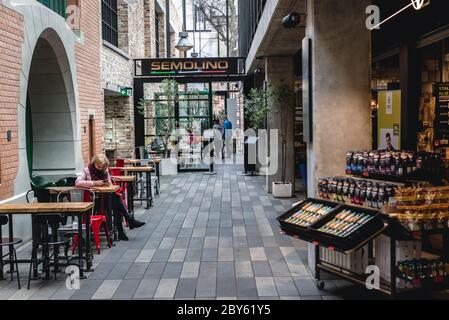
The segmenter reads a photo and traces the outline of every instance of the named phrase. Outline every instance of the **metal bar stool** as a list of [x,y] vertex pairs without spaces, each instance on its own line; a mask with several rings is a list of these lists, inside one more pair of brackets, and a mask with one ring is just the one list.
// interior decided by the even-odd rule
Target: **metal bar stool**
[[[18,289],[20,290],[21,288],[19,270],[17,260],[18,262],[15,246],[23,242],[23,240],[18,238],[12,238],[14,239],[6,238],[2,238],[2,226],[7,225],[9,220],[7,216],[0,215],[0,267],[3,272],[4,262],[3,258],[9,256],[8,261],[10,265],[10,269],[11,281],[13,281],[14,265],[15,263],[16,275],[17,273]],[[10,253],[3,255],[3,247],[10,247]]]
[[[69,266],[69,258],[67,255],[64,257],[60,257],[59,254],[60,247],[66,247],[69,241],[68,239],[60,239],[58,232],[58,230],[64,219],[62,215],[58,214],[39,214],[34,217],[33,226],[35,237],[33,240],[32,251],[32,257],[29,270],[28,289],[30,288],[31,274],[33,264],[43,264],[43,272],[45,272],[46,278],[44,279],[50,279],[50,269],[52,265],[54,268],[54,275],[56,281],[57,275],[60,266]],[[32,258],[36,256],[37,248],[42,245],[42,258]],[[53,247],[53,253],[50,255],[50,248]],[[64,263],[60,263],[61,258],[62,259],[67,261]]]

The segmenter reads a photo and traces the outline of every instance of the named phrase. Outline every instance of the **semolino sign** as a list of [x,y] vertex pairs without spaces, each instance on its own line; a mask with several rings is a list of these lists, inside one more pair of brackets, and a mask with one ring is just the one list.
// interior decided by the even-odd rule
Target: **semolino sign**
[[145,59],[136,61],[136,76],[152,77],[183,76],[202,76],[225,75],[237,75],[241,74],[239,71],[239,58],[201,58],[197,59]]

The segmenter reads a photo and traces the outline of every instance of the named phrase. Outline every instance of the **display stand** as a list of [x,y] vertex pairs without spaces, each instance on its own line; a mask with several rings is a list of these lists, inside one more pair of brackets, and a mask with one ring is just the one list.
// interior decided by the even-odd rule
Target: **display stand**
[[[214,147],[211,147],[210,150],[210,157],[209,172],[203,174],[210,176],[217,175],[216,171],[215,173],[214,170],[214,155],[215,157],[214,151]],[[209,141],[209,146],[212,146],[214,142],[214,132],[209,130],[204,132],[204,139],[208,139]]]
[[253,150],[257,150],[257,143],[259,139],[258,137],[250,136],[249,136],[245,138],[244,147],[244,169],[245,171],[243,175],[246,176],[256,176],[256,170],[257,156],[253,157],[255,159],[250,159],[249,151],[251,147]]
[[[397,268],[397,243],[400,241],[422,241],[422,239],[417,239],[412,232],[410,232],[403,227],[396,218],[393,218],[383,212],[380,216],[384,224],[384,227],[372,233],[366,233],[366,238],[354,244],[354,246],[348,250],[342,248],[329,242],[326,238],[321,238],[318,234],[311,235],[309,231],[295,231],[291,229],[287,230],[281,225],[281,233],[313,244],[315,253],[315,274],[317,287],[322,290],[325,289],[325,281],[322,280],[322,272],[328,273],[351,282],[362,286],[366,286],[368,276],[365,270],[358,272],[324,260],[321,255],[321,248],[326,248],[329,252],[333,252],[345,255],[349,255],[364,247],[367,248],[367,265],[376,265],[375,258],[379,253],[374,244],[377,238],[382,235],[388,237],[390,242],[388,250],[386,252],[389,263],[389,280],[380,279],[380,287],[372,289],[386,295],[394,299],[398,295],[421,290],[443,290],[449,288],[449,278],[446,278],[443,283],[434,283],[426,285],[421,288],[405,289],[401,292],[397,286],[397,280],[405,280],[400,275]],[[449,262],[449,229],[447,225],[441,230],[433,230],[431,234],[441,234],[443,237],[443,248],[441,257],[447,262]],[[287,213],[277,219],[284,219]],[[341,204],[336,202],[334,206],[340,206]],[[295,209],[294,208],[288,211],[290,212]]]

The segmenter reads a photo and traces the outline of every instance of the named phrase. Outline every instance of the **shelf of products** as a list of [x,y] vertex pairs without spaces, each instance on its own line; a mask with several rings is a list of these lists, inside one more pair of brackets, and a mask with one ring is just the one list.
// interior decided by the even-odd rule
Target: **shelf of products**
[[415,287],[420,287],[428,285],[434,283],[440,284],[448,281],[449,269],[449,264],[442,259],[433,260],[419,259],[414,260],[398,262],[397,269],[398,277],[403,280],[411,283]]
[[449,187],[429,187],[427,188],[401,188],[396,191],[396,198],[397,204],[389,210],[391,216],[396,218],[406,229],[412,232],[419,232],[423,231],[427,232],[435,230],[437,231],[449,227]]
[[400,188],[400,185],[396,184],[370,181],[365,179],[330,177],[332,178],[323,178],[318,180],[318,189],[319,197],[325,199],[353,205],[377,209],[382,209],[385,205],[394,203],[396,189]]
[[352,151],[347,153],[346,160],[346,174],[381,180],[397,182],[405,182],[409,180],[422,181],[432,181],[441,180],[442,176],[442,167],[443,162],[440,154],[428,153],[422,153],[406,151]]

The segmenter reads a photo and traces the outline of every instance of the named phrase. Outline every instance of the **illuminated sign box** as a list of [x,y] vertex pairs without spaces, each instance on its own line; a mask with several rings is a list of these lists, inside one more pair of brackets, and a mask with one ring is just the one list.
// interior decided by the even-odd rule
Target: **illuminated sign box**
[[176,77],[189,76],[240,75],[244,73],[242,66],[244,60],[241,58],[191,58],[187,59],[144,59],[136,61],[136,76],[149,77]]

